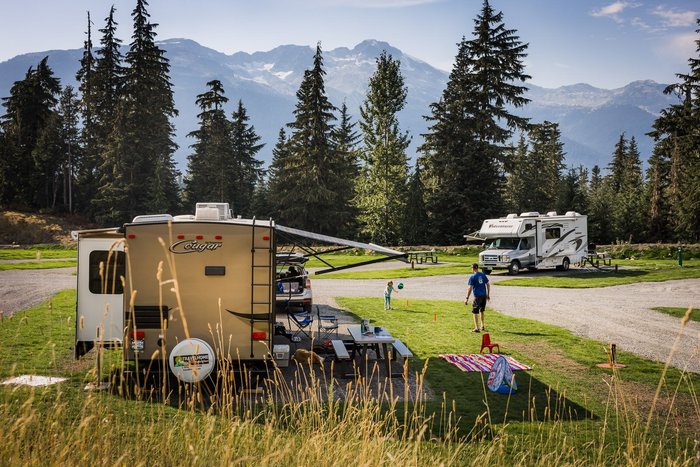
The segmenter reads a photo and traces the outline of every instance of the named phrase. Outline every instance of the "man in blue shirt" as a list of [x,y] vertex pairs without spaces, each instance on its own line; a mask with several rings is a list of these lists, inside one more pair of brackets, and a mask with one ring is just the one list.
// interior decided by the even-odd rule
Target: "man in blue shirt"
[[[468,287],[465,305],[468,305],[469,299],[473,290],[474,294],[474,298],[472,311],[475,327],[472,332],[486,331],[485,330],[484,312],[487,300],[490,300],[490,285],[487,276],[482,272],[478,272],[478,264],[474,263],[472,266],[473,273],[470,277],[468,283]],[[479,314],[481,318],[481,328],[479,328],[478,321]]]

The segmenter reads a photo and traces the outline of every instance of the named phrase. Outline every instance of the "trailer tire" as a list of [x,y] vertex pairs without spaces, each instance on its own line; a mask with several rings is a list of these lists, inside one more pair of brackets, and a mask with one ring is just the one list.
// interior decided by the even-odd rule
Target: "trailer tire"
[[569,259],[565,257],[563,260],[561,265],[557,266],[557,270],[564,271],[568,271],[570,266],[570,261]]
[[519,272],[521,267],[519,261],[515,260],[513,260],[510,264],[510,265],[508,269],[510,275],[517,275]]

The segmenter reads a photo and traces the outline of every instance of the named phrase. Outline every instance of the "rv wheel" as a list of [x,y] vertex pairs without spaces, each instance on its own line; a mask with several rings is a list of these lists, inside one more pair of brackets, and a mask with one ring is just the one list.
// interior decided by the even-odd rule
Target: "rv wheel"
[[519,273],[520,267],[520,263],[516,260],[515,260],[511,262],[511,263],[508,270],[511,275],[516,275]]
[[564,258],[562,262],[562,264],[557,266],[556,269],[562,271],[568,271],[570,266],[570,261],[568,258]]

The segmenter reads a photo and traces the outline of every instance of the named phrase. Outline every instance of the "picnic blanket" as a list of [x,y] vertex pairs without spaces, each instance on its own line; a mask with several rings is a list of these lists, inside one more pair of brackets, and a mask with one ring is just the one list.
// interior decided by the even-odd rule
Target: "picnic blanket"
[[[465,355],[443,354],[438,356],[465,372],[489,372],[494,362],[502,354],[471,354]],[[503,355],[508,362],[512,370],[531,370],[531,367],[522,363],[507,355]]]

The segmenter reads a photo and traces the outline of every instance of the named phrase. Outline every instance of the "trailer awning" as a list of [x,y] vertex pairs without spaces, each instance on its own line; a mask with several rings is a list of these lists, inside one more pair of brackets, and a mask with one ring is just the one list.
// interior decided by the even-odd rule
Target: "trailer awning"
[[[315,257],[329,267],[314,273],[319,274],[346,269],[393,259],[407,262],[407,258],[406,253],[371,243],[364,243],[320,234],[288,227],[276,224],[275,229],[278,233],[280,239],[285,240],[304,251],[304,256],[309,257]],[[363,249],[373,251],[386,256],[384,257],[348,265],[334,266],[320,256],[332,252],[347,250],[352,248]],[[318,250],[311,244],[313,242],[339,246],[329,250]]]

